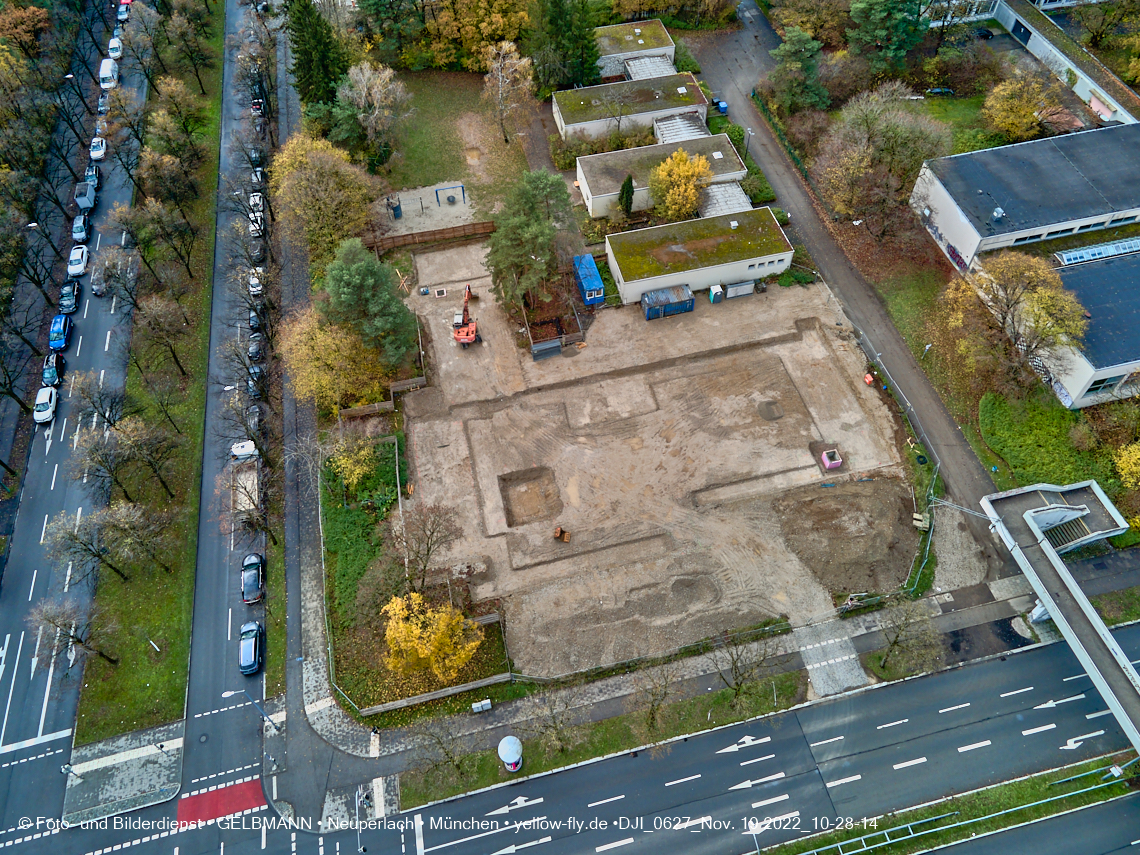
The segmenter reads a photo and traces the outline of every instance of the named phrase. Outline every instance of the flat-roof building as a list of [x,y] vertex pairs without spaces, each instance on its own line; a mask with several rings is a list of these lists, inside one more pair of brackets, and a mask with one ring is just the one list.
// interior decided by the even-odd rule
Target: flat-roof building
[[633,211],[647,210],[652,204],[648,189],[650,173],[676,151],[683,149],[690,157],[703,156],[708,160],[714,183],[739,181],[745,177],[748,171],[728,136],[725,133],[682,142],[625,149],[577,158],[577,179],[586,207],[592,217],[607,217],[616,203],[621,186],[627,176],[632,176],[634,184]]
[[793,248],[768,207],[732,214],[686,221],[610,235],[606,239],[607,261],[624,303],[637,303],[645,292],[686,284],[693,292],[717,285],[725,286],[777,275],[787,270],[793,255]]
[[553,96],[553,115],[560,134],[564,140],[578,132],[590,138],[604,137],[617,130],[652,127],[655,119],[686,113],[695,113],[702,121],[706,118],[708,101],[691,72],[646,80],[627,81],[555,92]]
[[911,203],[944,253],[959,269],[966,270],[979,253],[1135,221],[1140,214],[1140,125],[1133,123],[935,159],[924,163],[911,196]]
[[595,37],[599,52],[598,65],[603,78],[623,77],[627,74],[626,60],[650,57],[664,57],[672,64],[675,57],[675,44],[660,19],[653,20],[630,22],[595,28]]

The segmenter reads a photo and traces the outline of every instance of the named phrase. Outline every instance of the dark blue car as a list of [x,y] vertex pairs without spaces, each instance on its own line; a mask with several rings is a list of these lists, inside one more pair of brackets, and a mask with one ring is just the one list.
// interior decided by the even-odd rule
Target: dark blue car
[[50,328],[49,335],[49,346],[51,350],[56,351],[66,350],[69,344],[73,329],[73,324],[69,316],[64,314],[60,314],[53,317]]

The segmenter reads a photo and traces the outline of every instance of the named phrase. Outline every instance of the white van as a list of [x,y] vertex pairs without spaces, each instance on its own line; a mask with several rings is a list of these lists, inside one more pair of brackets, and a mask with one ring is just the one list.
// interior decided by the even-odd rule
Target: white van
[[99,73],[99,80],[101,89],[106,90],[114,89],[118,85],[119,77],[119,71],[118,64],[114,59],[107,58],[102,60]]

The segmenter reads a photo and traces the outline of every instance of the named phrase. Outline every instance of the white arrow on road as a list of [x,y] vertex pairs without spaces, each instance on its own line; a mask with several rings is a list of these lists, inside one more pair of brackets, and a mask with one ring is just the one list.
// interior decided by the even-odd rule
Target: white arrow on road
[[1083,699],[1087,696],[1083,693],[1056,701],[1051,700],[1036,706],[1033,708],[1038,710],[1043,709],[1050,709],[1054,708],[1058,705],[1082,699]]
[[1106,731],[1100,730],[1091,733],[1069,738],[1066,744],[1058,748],[1061,750],[1073,750],[1080,746],[1084,740],[1093,738],[1104,734]]
[[786,776],[781,772],[760,779],[752,780],[747,780],[739,784],[730,787],[730,790],[748,789],[755,785],[757,785],[780,779]]
[[765,737],[757,739],[749,735],[745,735],[734,744],[722,749],[718,750],[716,754],[730,753],[738,751],[738,750],[760,744],[766,743],[771,741],[771,737]]
[[543,803],[544,799],[540,798],[533,800],[529,800],[524,796],[520,796],[501,808],[496,809],[486,814],[486,816],[508,814],[510,811]]
[[494,853],[491,855],[513,855],[520,850],[551,841],[552,837],[548,836],[537,840],[517,845],[513,844]]
[[45,450],[45,457],[50,451],[53,439],[53,434],[55,425],[54,420],[45,432],[46,443]]

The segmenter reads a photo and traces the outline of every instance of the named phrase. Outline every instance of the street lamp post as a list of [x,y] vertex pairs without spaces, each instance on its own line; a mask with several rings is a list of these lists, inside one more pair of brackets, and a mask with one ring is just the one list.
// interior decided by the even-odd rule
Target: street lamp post
[[745,140],[746,144],[746,160],[750,155],[750,138],[754,135],[754,131],[750,128],[746,128],[746,136]]
[[64,79],[70,82],[70,85],[76,96],[79,101],[88,115],[92,115],[93,112],[90,106],[85,99],[73,73],[69,73],[64,76]]
[[227,699],[239,693],[244,694],[250,702],[260,714],[262,718],[272,726],[275,732],[279,733],[280,729],[278,726],[252,696],[245,689],[235,690],[223,692],[221,698]]
[[167,758],[171,758],[171,755],[167,754],[168,753],[164,750],[165,746],[165,743],[157,743],[155,746],[156,749]]

